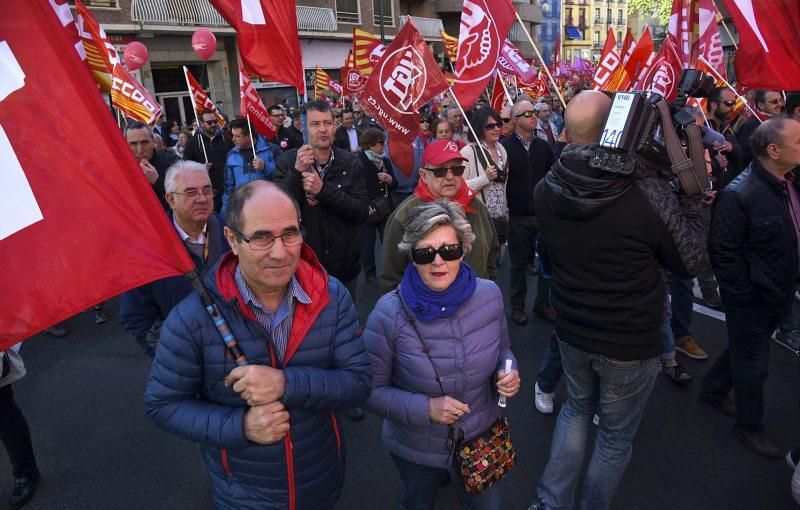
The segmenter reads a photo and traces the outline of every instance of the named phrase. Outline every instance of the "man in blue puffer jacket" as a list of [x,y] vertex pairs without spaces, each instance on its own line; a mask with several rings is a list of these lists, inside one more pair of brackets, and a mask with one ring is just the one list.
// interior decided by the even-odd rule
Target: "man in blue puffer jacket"
[[273,180],[275,169],[275,159],[272,151],[265,140],[255,133],[255,155],[253,149],[253,138],[247,121],[243,119],[236,119],[230,123],[231,130],[234,146],[228,153],[225,169],[225,187],[222,202],[221,214],[223,218],[226,216],[227,206],[231,196],[238,187],[255,180]]
[[231,250],[205,278],[205,285],[223,315],[249,365],[237,367],[198,295],[191,294],[172,311],[163,325],[145,396],[146,414],[159,426],[181,437],[199,443],[202,459],[208,472],[214,507],[245,509],[328,509],[336,505],[344,479],[344,446],[334,412],[362,405],[370,393],[371,375],[356,311],[344,285],[328,276],[309,247],[302,242],[297,204],[274,184],[256,180],[238,189],[231,197],[225,231]]

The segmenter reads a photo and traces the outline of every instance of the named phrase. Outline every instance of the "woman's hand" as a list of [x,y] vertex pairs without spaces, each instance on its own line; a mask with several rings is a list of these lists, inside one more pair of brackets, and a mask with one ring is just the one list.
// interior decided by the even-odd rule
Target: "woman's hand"
[[442,424],[449,425],[455,422],[466,414],[470,412],[469,406],[449,396],[428,399],[428,406],[429,416],[431,421]]
[[391,184],[393,180],[391,175],[387,173],[383,172],[379,172],[377,175],[378,179],[383,183],[391,185]]
[[500,395],[507,397],[512,397],[516,395],[520,388],[521,382],[518,371],[516,370],[512,370],[507,374],[502,370],[497,372],[497,388]]
[[497,168],[494,166],[489,166],[485,171],[488,179],[491,181],[495,180],[497,176]]

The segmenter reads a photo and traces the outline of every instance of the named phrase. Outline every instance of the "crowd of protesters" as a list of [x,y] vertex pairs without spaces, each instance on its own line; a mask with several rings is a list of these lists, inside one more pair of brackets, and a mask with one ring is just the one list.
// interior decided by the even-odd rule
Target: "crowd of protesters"
[[[466,113],[447,95],[419,111],[420,133],[410,146],[395,142],[357,103],[335,108],[326,101],[309,102],[300,113],[275,104],[267,109],[278,131],[271,140],[257,134],[244,118],[221,124],[215,111],[202,111],[199,126],[127,124],[124,136],[239,346],[227,349],[205,304],[183,276],[159,280],[122,295],[121,323],[154,362],[145,393],[147,415],[161,428],[199,444],[217,508],[333,508],[344,481],[344,443],[336,412],[361,420],[365,410],[384,418],[382,439],[402,481],[400,508],[432,508],[438,490],[449,480],[464,508],[503,508],[503,479],[478,493],[471,489],[457,458],[458,449],[492,429],[500,415],[497,398],[515,396],[521,384],[506,321],[523,326],[530,316],[555,325],[534,382],[535,408],[544,415],[555,412],[555,389],[564,374],[568,398],[560,409],[547,465],[538,482],[534,508],[609,508],[631,457],[638,426],[658,372],[683,387],[692,379],[676,353],[701,360],[709,357],[691,332],[694,278],[706,306],[727,312],[728,344],[702,382],[699,398],[734,420],[734,434],[759,455],[785,458],[794,471],[794,496],[800,504],[800,449],[784,451],[773,442],[765,428],[764,395],[770,337],[797,355],[800,350],[800,330],[792,310],[800,264],[800,188],[794,175],[800,165],[800,92],[755,91],[752,99],[761,119],[737,112],[733,91],[720,87],[707,101],[704,109],[686,109],[719,137],[704,152],[712,191],[697,198],[678,191],[651,166],[636,160],[631,173],[614,173],[593,163],[612,100],[604,93],[569,91],[565,110],[558,94],[535,98],[522,94],[498,112],[481,101]],[[0,434],[7,450],[24,452],[25,461],[15,461],[15,505],[29,500],[39,480],[24,420],[15,405],[16,447]],[[360,274],[383,293],[362,327],[355,307]],[[597,438],[576,504],[575,495],[592,422],[597,426]],[[496,268],[510,264],[510,309],[505,311]],[[525,310],[529,274],[536,277],[533,309]],[[48,332],[62,336],[65,328],[58,326]]]

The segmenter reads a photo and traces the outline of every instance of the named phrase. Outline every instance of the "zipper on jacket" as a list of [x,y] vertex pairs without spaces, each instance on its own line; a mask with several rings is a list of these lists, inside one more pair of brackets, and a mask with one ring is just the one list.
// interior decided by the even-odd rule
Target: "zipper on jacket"
[[221,463],[223,468],[229,479],[232,477],[234,473],[230,467],[229,462],[228,453],[227,449],[222,448],[220,452]]
[[337,446],[337,454],[341,453],[342,440],[340,431],[338,426],[338,422],[334,412],[330,412],[330,418],[331,424],[335,434]]
[[291,436],[291,432],[288,432],[284,438],[284,447],[287,464],[288,482],[289,510],[295,510],[296,506],[295,481],[294,478],[293,453],[293,446]]

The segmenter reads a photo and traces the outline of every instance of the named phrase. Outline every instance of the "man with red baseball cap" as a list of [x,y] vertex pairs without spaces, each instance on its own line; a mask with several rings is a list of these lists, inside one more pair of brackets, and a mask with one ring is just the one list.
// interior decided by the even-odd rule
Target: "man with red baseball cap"
[[463,178],[465,158],[461,155],[457,143],[444,139],[429,143],[422,156],[422,166],[419,170],[420,178],[417,186],[412,195],[400,204],[387,221],[384,233],[381,258],[382,266],[378,279],[382,292],[391,291],[398,285],[410,260],[410,253],[400,252],[397,247],[403,236],[409,213],[417,204],[443,199],[455,202],[462,207],[476,237],[470,252],[466,254],[466,261],[479,277],[493,280],[497,279],[496,264],[500,251],[500,247],[494,227],[487,208],[483,202],[476,198],[476,193],[468,187]]

